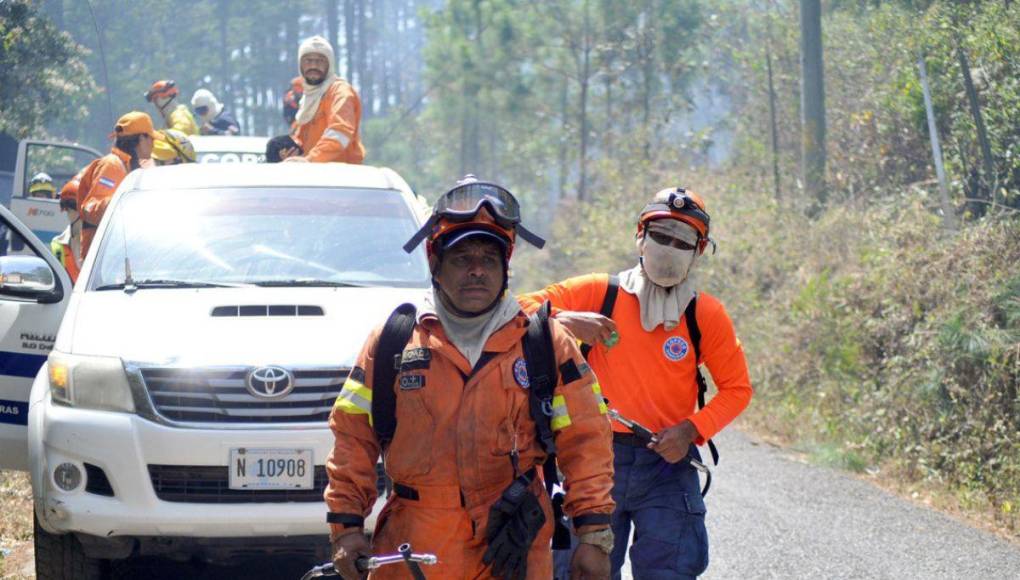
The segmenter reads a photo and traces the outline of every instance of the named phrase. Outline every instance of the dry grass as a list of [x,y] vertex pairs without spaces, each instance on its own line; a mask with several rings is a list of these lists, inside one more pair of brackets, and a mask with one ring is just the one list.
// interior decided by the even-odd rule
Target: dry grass
[[7,579],[34,578],[32,572],[32,498],[30,481],[27,473],[12,471],[0,471],[0,555],[0,578]]

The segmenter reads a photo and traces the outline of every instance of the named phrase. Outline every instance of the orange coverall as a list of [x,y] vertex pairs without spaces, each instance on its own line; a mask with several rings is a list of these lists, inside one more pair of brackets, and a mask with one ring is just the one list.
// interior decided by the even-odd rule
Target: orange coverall
[[77,203],[82,221],[81,233],[82,237],[81,247],[82,261],[87,257],[92,239],[110,201],[118,186],[130,170],[131,156],[115,147],[109,154],[94,161],[85,169],[79,182]]
[[[474,369],[448,338],[435,314],[421,314],[405,351],[395,383],[397,429],[384,457],[387,473],[394,482],[418,491],[417,501],[392,494],[377,522],[373,543],[374,553],[394,553],[400,544],[409,541],[416,552],[436,553],[440,563],[425,570],[433,578],[478,578],[492,575],[481,560],[486,549],[485,534],[489,510],[514,477],[509,453],[517,445],[522,473],[545,459],[529,411],[526,371],[521,343],[528,319],[521,313],[487,339],[483,357]],[[565,513],[570,516],[613,513],[614,505],[611,495],[613,465],[610,427],[595,377],[585,364],[573,337],[557,322],[551,321],[555,358],[560,371],[553,402],[552,426],[558,453],[558,466],[565,476]],[[336,444],[326,464],[330,481],[324,495],[331,513],[367,516],[377,496],[375,465],[381,449],[370,422],[373,381],[373,360],[382,327],[369,337],[329,417]],[[546,513],[546,523],[533,544],[527,561],[528,578],[552,578],[551,540],[553,523],[550,501],[538,477],[532,486]],[[406,577],[407,570],[394,566],[376,570],[372,578]],[[331,536],[343,535],[344,527],[331,523]]]
[[[589,361],[611,405],[623,415],[657,432],[690,418],[700,436],[696,443],[701,445],[720,431],[746,408],[753,394],[745,357],[733,326],[721,302],[710,294],[698,292],[696,314],[701,336],[700,350],[703,361],[710,373],[719,392],[700,411],[695,412],[697,400],[696,363],[686,320],[669,332],[661,326],[647,333],[641,325],[638,297],[620,289],[611,318],[616,322],[620,339],[610,350],[601,344],[595,345],[589,355]],[[608,286],[608,274],[590,274],[565,280],[536,292],[517,297],[526,311],[534,311],[546,300],[551,301],[554,313],[561,311],[599,312]],[[613,431],[626,433],[630,430],[613,421]]]
[[303,149],[305,158],[310,162],[340,162],[358,164],[364,162],[365,150],[360,139],[361,102],[356,92],[347,81],[339,79],[327,88],[320,101],[317,111],[311,121],[303,125],[296,125],[292,137]]

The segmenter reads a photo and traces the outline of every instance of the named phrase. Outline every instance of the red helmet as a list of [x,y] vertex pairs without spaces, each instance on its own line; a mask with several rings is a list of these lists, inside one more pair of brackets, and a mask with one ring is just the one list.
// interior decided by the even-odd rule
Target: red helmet
[[705,208],[705,201],[697,194],[680,187],[664,189],[655,194],[653,201],[642,210],[638,218],[637,231],[637,237],[642,238],[647,222],[659,219],[676,219],[689,225],[697,231],[699,239],[698,243],[699,253],[703,252],[705,247],[709,242],[710,218]]
[[144,95],[147,101],[152,102],[157,98],[167,98],[171,99],[179,95],[179,91],[174,80],[160,80],[152,84],[148,91]]

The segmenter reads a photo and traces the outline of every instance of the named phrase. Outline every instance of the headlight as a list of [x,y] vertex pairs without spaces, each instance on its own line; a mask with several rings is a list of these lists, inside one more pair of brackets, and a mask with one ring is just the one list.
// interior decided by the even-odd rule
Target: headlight
[[53,399],[68,405],[94,409],[128,412],[135,412],[135,407],[122,361],[115,357],[106,357],[73,355],[52,351],[48,359],[50,389]]

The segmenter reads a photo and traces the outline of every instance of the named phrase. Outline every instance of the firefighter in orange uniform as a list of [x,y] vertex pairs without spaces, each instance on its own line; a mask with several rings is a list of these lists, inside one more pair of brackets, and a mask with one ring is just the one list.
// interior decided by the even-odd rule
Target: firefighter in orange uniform
[[[336,445],[327,462],[329,484],[326,493],[336,569],[346,578],[363,577],[354,564],[359,555],[393,552],[406,541],[417,551],[437,554],[439,563],[427,571],[435,578],[551,578],[553,510],[539,473],[546,455],[544,434],[555,443],[559,468],[566,478],[565,514],[571,515],[580,540],[572,565],[577,578],[609,578],[612,465],[610,427],[595,376],[588,369],[573,338],[554,319],[548,323],[547,361],[556,365],[549,381],[535,381],[550,386],[549,413],[536,422],[530,396],[543,393],[531,384],[536,357],[524,355],[528,327],[539,323],[527,317],[507,289],[509,261],[518,235],[539,247],[545,242],[521,226],[518,201],[503,187],[467,178],[438,200],[431,219],[405,247],[409,252],[425,238],[433,282],[432,300],[420,311],[409,315],[406,334],[394,345],[385,325],[371,334],[339,396],[330,419]],[[395,489],[378,520],[371,547],[361,528],[376,498],[376,462],[380,452]],[[406,569],[380,568],[372,578],[404,577]],[[387,416],[384,397],[396,400]],[[515,486],[525,494],[509,493]]]
[[[692,578],[704,572],[709,562],[705,512],[696,466],[702,461],[697,446],[709,442],[715,459],[717,453],[709,440],[744,410],[753,394],[746,361],[732,324],[721,302],[706,292],[698,292],[691,271],[709,243],[709,216],[702,198],[679,187],[659,191],[639,215],[637,233],[638,265],[615,276],[594,274],[572,278],[519,298],[527,311],[548,300],[552,305],[557,319],[591,348],[588,359],[612,407],[627,419],[636,421],[656,434],[657,441],[650,443],[617,421],[613,423],[615,485],[612,493],[617,506],[613,516],[615,544],[612,554],[613,574],[618,578],[625,558],[632,525],[636,529],[630,555],[634,578]],[[703,380],[698,365],[707,365],[719,393],[704,406]]]
[[116,140],[109,154],[94,161],[86,168],[80,180],[78,191],[78,208],[82,221],[82,235],[81,252],[82,260],[87,256],[93,237],[111,199],[120,183],[129,172],[140,167],[151,165],[151,155],[155,142],[164,138],[154,130],[151,118],[145,113],[135,111],[123,115],[117,122],[111,137]]
[[357,93],[349,83],[337,75],[336,62],[333,49],[327,40],[320,36],[313,36],[302,43],[299,49],[299,71],[303,79],[303,92],[291,135],[296,146],[281,152],[281,157],[288,161],[363,163],[365,152],[360,137],[361,104]]
[[80,171],[62,187],[59,197],[59,207],[68,219],[69,224],[62,233],[51,240],[51,250],[57,259],[69,274],[72,284],[76,282],[80,271],[81,263],[79,256],[81,256],[81,221],[77,206],[78,190],[82,176],[88,167]]

